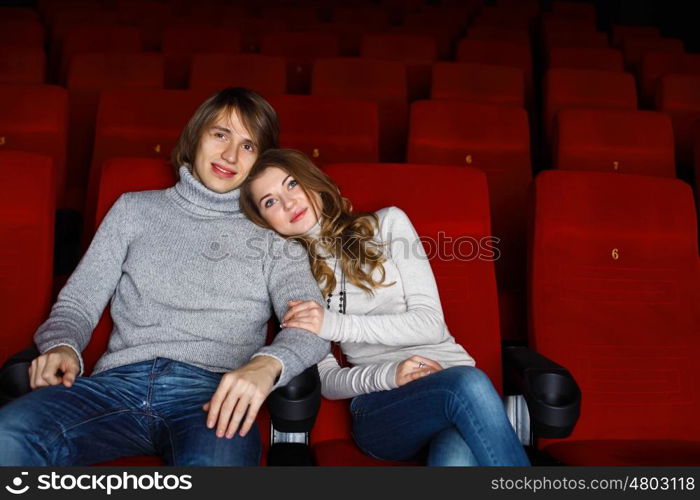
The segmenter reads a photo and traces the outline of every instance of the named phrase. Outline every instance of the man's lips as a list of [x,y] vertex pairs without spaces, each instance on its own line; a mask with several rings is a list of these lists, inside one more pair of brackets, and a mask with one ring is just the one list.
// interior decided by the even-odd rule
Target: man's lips
[[298,220],[302,217],[304,216],[307,211],[307,208],[304,209],[296,213],[290,221],[292,223],[296,222]]
[[221,177],[230,178],[236,175],[236,172],[223,166],[220,164],[212,162],[211,164],[212,166],[212,170]]

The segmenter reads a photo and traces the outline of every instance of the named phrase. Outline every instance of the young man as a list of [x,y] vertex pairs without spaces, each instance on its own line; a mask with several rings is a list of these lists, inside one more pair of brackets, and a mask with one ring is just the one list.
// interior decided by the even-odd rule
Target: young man
[[[264,345],[271,306],[279,319],[285,314],[290,300],[322,300],[302,250],[293,253],[281,238],[252,224],[239,209],[239,188],[260,152],[277,145],[278,127],[276,113],[265,100],[250,90],[230,87],[205,100],[184,129],[172,157],[179,170],[179,182],[167,190],[124,194],[105,218],[81,262],[61,292],[48,320],[36,332],[35,341],[42,354],[32,362],[28,373],[33,391],[0,409],[0,465],[84,465],[126,456],[160,454],[169,465],[258,465],[262,448],[254,417],[269,393],[324,357],[329,344],[303,329],[284,328],[269,347]],[[83,366],[81,354],[108,301],[114,324],[108,347],[90,377],[80,377]]]

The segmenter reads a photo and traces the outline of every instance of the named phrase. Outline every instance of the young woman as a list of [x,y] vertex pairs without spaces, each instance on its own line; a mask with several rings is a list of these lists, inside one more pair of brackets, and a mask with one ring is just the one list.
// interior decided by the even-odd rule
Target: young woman
[[[338,187],[303,154],[289,150],[269,150],[258,158],[241,190],[241,208],[259,226],[272,228],[283,236],[301,241],[307,249],[313,273],[326,299],[326,308],[312,302],[295,301],[283,320],[283,326],[309,330],[326,340],[338,342],[351,367],[340,367],[332,354],[319,363],[323,395],[331,399],[352,398],[353,435],[360,448],[373,457],[392,460],[410,460],[426,456],[428,465],[528,465],[528,459],[505,414],[501,400],[487,376],[474,366],[475,362],[450,334],[445,324],[434,277],[417,235],[405,213],[395,207],[384,208],[373,214],[352,213],[350,202],[341,196]],[[419,249],[417,255],[405,255],[406,248]]]
[[[34,338],[41,355],[32,362],[29,373],[32,392],[0,408],[0,466],[85,465],[133,455],[161,455],[168,465],[258,465],[262,446],[254,419],[267,394],[328,354],[328,343],[307,331],[284,329],[269,346],[264,345],[271,306],[281,318],[292,299],[323,301],[307,263],[292,258],[251,255],[247,242],[272,237],[273,248],[281,248],[285,240],[252,224],[239,210],[239,188],[260,152],[276,145],[278,133],[277,116],[268,103],[253,91],[229,87],[203,102],[183,131],[172,156],[180,177],[176,185],[166,190],[127,193],[118,199],[100,226],[86,254],[60,294],[46,322],[37,331]],[[98,361],[91,376],[78,376],[84,371],[81,353],[108,302],[114,325],[107,350]]]

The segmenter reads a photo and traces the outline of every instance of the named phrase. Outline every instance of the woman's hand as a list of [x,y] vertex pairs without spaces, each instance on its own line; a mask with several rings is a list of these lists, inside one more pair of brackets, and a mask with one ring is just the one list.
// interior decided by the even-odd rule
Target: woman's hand
[[317,303],[312,301],[288,301],[290,307],[282,320],[281,325],[284,328],[301,328],[309,331],[317,335],[320,334],[323,323],[325,311],[323,307]]
[[396,372],[396,382],[399,387],[418,379],[429,375],[432,373],[442,370],[442,366],[435,361],[418,355],[415,355],[401,362],[398,366]]

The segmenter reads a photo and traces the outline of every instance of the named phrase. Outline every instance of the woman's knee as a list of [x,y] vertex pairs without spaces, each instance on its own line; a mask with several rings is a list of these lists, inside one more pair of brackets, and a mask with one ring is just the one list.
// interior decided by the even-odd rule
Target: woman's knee
[[487,375],[478,368],[469,366],[458,366],[449,368],[445,370],[445,384],[447,389],[461,400],[468,400],[483,405],[491,403],[494,404],[502,405],[502,402],[492,383]]

